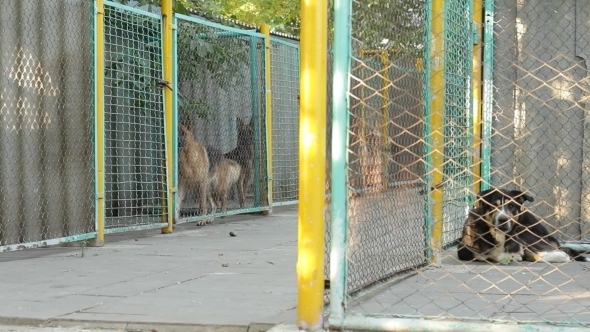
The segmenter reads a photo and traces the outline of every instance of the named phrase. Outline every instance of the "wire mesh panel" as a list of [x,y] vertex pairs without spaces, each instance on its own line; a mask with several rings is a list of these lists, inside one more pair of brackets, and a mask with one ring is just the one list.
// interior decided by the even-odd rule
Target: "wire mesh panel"
[[105,227],[108,232],[133,228],[160,227],[166,219],[165,213],[166,201],[166,181],[164,117],[162,90],[158,83],[162,77],[161,22],[159,16],[109,2],[105,2],[104,26],[105,58],[105,87],[104,91],[105,123],[105,190],[106,216]]
[[292,204],[296,203],[298,198],[298,166],[299,106],[299,50],[298,45],[271,36],[271,67],[272,107],[273,165],[273,204],[277,205]]
[[[419,45],[424,32],[413,21],[423,8],[413,7],[416,12],[407,12],[403,8],[388,4],[378,5],[354,1],[352,5],[353,11],[351,78],[350,86],[348,179],[347,293],[352,293],[405,270],[425,263],[425,229],[424,218],[425,200],[420,192],[423,187],[424,164],[422,160],[424,128],[421,122],[423,115],[423,84]],[[391,20],[406,20],[408,26],[396,32],[386,28]]]
[[[349,70],[348,183],[346,247],[330,251],[332,261],[345,254],[344,267],[331,273],[331,280],[345,279],[343,315],[330,320],[331,328],[347,330],[448,330],[459,331],[488,330],[571,330],[590,327],[590,283],[586,277],[590,262],[590,245],[588,241],[587,148],[590,41],[590,1],[534,1],[398,0],[386,3],[352,1],[351,66]],[[396,121],[388,102],[392,94],[383,94],[384,88],[405,91],[406,102],[397,103],[402,112],[413,115],[420,130],[415,134],[407,124],[399,126],[414,139],[398,143],[405,153],[417,144],[421,148],[413,154],[422,171],[411,172],[421,185],[404,187],[391,180],[391,166],[384,164],[396,154],[384,148],[397,136],[387,125]],[[419,65],[390,75],[390,68],[417,58]]]
[[188,16],[177,15],[177,55],[178,145],[179,190],[177,207],[177,222],[188,222],[197,220],[199,225],[210,222],[214,216],[232,213],[261,211],[268,209],[268,179],[266,142],[265,63],[265,37],[261,33],[230,28]]
[[89,1],[66,1],[8,0],[2,2],[0,13],[0,142],[0,251],[53,244],[95,237],[94,198],[93,104],[92,9]]
[[443,212],[443,241],[444,245],[451,244],[461,236],[462,228],[471,199],[472,169],[472,130],[471,101],[472,53],[473,35],[471,17],[471,0],[454,0],[445,2],[445,33],[444,91],[445,104],[444,115],[444,163],[443,170],[445,182],[443,186],[444,195]]

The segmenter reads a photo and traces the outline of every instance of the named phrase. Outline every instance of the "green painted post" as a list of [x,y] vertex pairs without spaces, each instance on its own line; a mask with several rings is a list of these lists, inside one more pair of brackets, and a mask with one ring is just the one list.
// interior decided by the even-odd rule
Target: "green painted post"
[[491,172],[491,142],[492,122],[493,100],[493,35],[494,13],[494,0],[484,0],[484,19],[483,48],[483,86],[482,93],[483,97],[482,136],[481,176],[482,179],[481,190],[487,190],[491,185],[491,180],[490,176]]
[[342,326],[344,317],[347,268],[346,258],[347,246],[347,149],[348,142],[349,102],[348,96],[349,86],[349,77],[351,61],[351,14],[352,0],[335,0],[334,4],[333,85],[332,89],[333,99],[331,179],[331,222],[330,235],[331,239],[330,254],[330,301],[331,305],[329,321],[331,326],[338,327]]
[[[173,58],[173,82],[172,86],[176,88],[172,91],[173,103],[172,118],[173,122],[172,129],[172,138],[173,142],[172,145],[173,161],[172,178],[173,184],[172,211],[169,213],[175,213],[176,211],[178,195],[178,144],[178,55],[177,47],[178,43],[177,36],[179,31],[175,28],[173,31],[173,50],[172,54]],[[178,27],[177,19],[175,16],[173,21],[174,27]],[[178,220],[174,221],[178,223]]]
[[251,36],[250,39],[250,52],[251,86],[252,108],[252,121],[254,132],[255,141],[254,142],[254,158],[253,162],[254,172],[254,196],[255,202],[254,206],[257,207],[261,205],[261,173],[260,175],[261,167],[261,152],[260,145],[258,141],[261,137],[260,132],[260,113],[258,97],[259,98],[258,82],[257,61],[257,37]]
[[426,200],[425,209],[424,229],[425,239],[425,257],[428,261],[432,261],[433,257],[433,251],[431,247],[431,232],[433,217],[433,213],[432,208],[433,204],[430,193],[431,187],[433,181],[432,176],[432,162],[431,147],[432,145],[430,120],[431,114],[431,69],[431,63],[430,59],[432,32],[431,28],[432,24],[432,0],[428,0],[426,4],[425,19],[426,23],[424,41],[425,39],[425,45],[423,59],[423,68],[424,86],[423,90],[424,110],[423,120],[424,126],[424,165],[425,183],[423,187],[424,196]]

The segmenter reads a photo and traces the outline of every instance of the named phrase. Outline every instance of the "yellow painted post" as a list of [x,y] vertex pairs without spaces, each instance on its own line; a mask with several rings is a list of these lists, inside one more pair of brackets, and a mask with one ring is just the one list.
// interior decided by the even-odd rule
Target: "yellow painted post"
[[320,330],[323,326],[324,288],[324,234],[325,224],[324,215],[325,199],[326,129],[327,43],[327,0],[301,0],[301,8],[300,107],[299,180],[298,250],[297,272],[298,282],[298,296],[297,321],[299,328],[310,331]]
[[103,0],[96,0],[95,3],[95,62],[94,66],[95,70],[95,131],[96,139],[95,137],[96,173],[96,207],[97,211],[96,216],[97,220],[96,224],[97,236],[95,245],[99,246],[104,244],[105,209],[105,185],[104,181],[105,175],[104,152],[104,103],[103,105],[104,97],[104,7]]
[[171,174],[173,170],[173,106],[173,102],[172,89],[174,88],[173,83],[173,19],[172,0],[160,0],[162,16],[163,59],[163,68],[164,80],[168,83],[164,87],[164,96],[166,148],[166,163],[167,193],[166,201],[167,203],[167,221],[168,225],[162,229],[162,234],[171,233],[173,230],[174,212],[172,208],[173,194],[175,190],[173,187],[173,180]]
[[381,60],[383,68],[381,72],[382,80],[382,88],[381,92],[382,98],[382,131],[381,135],[382,145],[383,150],[382,153],[382,180],[384,180],[383,189],[387,189],[389,185],[388,162],[388,156],[390,155],[388,147],[388,140],[389,134],[388,125],[389,121],[388,88],[389,82],[388,78],[389,66],[389,60],[388,51],[384,50],[381,53]]
[[473,0],[473,22],[477,29],[477,39],[473,49],[472,67],[473,69],[473,92],[472,96],[473,112],[472,120],[473,130],[473,189],[474,193],[478,193],[481,188],[481,145],[482,141],[481,137],[482,119],[482,100],[481,96],[482,80],[482,51],[483,5],[482,0]]
[[444,144],[444,101],[445,97],[444,66],[444,0],[432,0],[432,12],[430,56],[431,77],[430,78],[430,92],[431,104],[430,117],[431,145],[432,178],[434,188],[432,192],[433,206],[432,210],[434,219],[432,226],[431,247],[433,251],[433,259],[435,263],[439,263],[439,257],[442,246],[443,218],[443,186],[439,186],[443,182]]
[[270,27],[266,24],[262,24],[260,30],[265,36],[265,42],[266,46],[265,51],[265,72],[266,76],[265,80],[266,88],[266,116],[267,158],[268,189],[267,191],[269,208],[269,212],[272,212],[273,200],[273,155],[272,151],[273,146],[272,141],[272,100],[271,77],[271,58]]

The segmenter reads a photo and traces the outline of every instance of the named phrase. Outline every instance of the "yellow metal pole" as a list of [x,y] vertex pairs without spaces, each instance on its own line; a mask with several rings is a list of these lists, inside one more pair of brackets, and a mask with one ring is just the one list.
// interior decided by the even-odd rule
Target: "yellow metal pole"
[[271,77],[271,58],[270,29],[267,24],[262,24],[260,30],[265,36],[265,42],[266,46],[265,51],[266,96],[266,122],[267,152],[268,187],[268,200],[270,211],[272,211],[273,201],[273,166],[272,121],[272,100]]
[[445,100],[444,63],[444,0],[432,0],[432,17],[430,55],[430,65],[431,69],[430,88],[431,108],[430,113],[431,147],[432,177],[434,189],[432,192],[433,206],[433,218],[431,242],[431,247],[433,251],[433,259],[435,263],[439,263],[439,255],[442,248],[443,218],[443,187],[438,185],[443,183],[444,145],[444,98]]
[[172,93],[173,85],[173,21],[172,0],[160,0],[162,18],[163,58],[163,69],[164,79],[167,83],[167,86],[163,87],[164,91],[164,101],[166,134],[166,167],[167,189],[167,219],[168,225],[162,229],[162,233],[171,233],[173,229],[174,212],[172,208],[173,194],[175,188],[173,188],[173,180],[171,175],[173,168],[173,114],[173,98]]
[[300,328],[306,330],[320,330],[323,326],[324,288],[324,234],[325,224],[324,215],[325,199],[326,127],[327,45],[327,0],[301,0],[301,20],[300,97],[299,188],[298,246],[297,276],[298,280],[298,294],[297,323]]
[[481,188],[481,145],[482,141],[481,137],[482,119],[482,100],[481,96],[482,80],[482,57],[483,13],[483,4],[482,0],[473,0],[473,22],[477,28],[477,40],[474,46],[472,63],[473,73],[473,93],[472,97],[473,111],[472,121],[473,131],[473,189],[474,193],[478,193]]
[[105,186],[104,179],[105,175],[104,152],[104,106],[103,102],[104,92],[104,7],[103,0],[95,0],[96,9],[95,22],[95,100],[96,113],[95,115],[96,155],[96,178],[97,195],[96,199],[97,219],[97,234],[96,245],[101,246],[104,242],[105,210]]
[[387,189],[389,184],[388,167],[388,157],[390,154],[387,148],[388,144],[388,139],[389,133],[388,129],[389,117],[388,92],[388,87],[389,81],[388,79],[389,63],[388,51],[384,50],[381,53],[381,60],[383,68],[381,72],[382,80],[382,89],[381,93],[382,97],[382,131],[381,135],[382,145],[383,150],[382,153],[382,181],[384,178],[383,188]]

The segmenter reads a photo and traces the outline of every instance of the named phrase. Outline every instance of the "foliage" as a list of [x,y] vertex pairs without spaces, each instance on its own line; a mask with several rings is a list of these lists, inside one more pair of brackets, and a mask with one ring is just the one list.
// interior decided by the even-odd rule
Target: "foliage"
[[257,26],[264,24],[268,24],[271,28],[271,30],[281,32],[298,36],[300,32],[300,1],[296,0],[225,0],[220,2],[221,13],[223,17],[233,19],[242,22]]
[[[245,72],[248,68],[250,52],[250,42],[249,37],[243,37],[231,32],[217,31],[209,27],[188,22],[178,22],[178,80],[180,87],[185,83],[202,84],[208,76],[221,89],[226,89],[233,83],[243,81]],[[206,104],[202,99],[195,99],[180,95],[179,102],[180,112],[191,111],[201,118],[206,118],[212,111],[211,107]],[[245,83],[237,83],[242,86]]]
[[[137,43],[118,45],[123,48],[104,70],[113,87],[122,87],[134,108],[141,112],[146,108],[154,91],[158,77],[152,77],[161,71],[160,60],[150,58],[160,54],[160,44],[159,27],[155,27],[152,19],[105,7],[105,29],[112,29],[117,36],[125,36],[125,39],[137,41]],[[204,72],[222,89],[226,88],[233,82],[244,79],[245,68],[247,71],[250,52],[250,39],[235,34],[217,31],[207,26],[180,21],[177,28],[178,74],[179,83],[186,82],[200,84],[205,80]],[[179,93],[179,105],[181,113],[188,110],[201,118],[207,118],[213,108],[200,98],[190,98]],[[180,0],[175,3],[176,9],[180,5],[206,3],[206,0]],[[141,0],[134,3],[139,6],[159,5],[159,0]],[[133,4],[128,0],[117,0],[124,4]],[[209,3],[208,11],[215,8]]]
[[154,23],[150,19],[128,14],[122,11],[106,7],[105,12],[105,29],[115,41],[118,37],[142,42],[135,45],[126,43],[117,46],[121,50],[114,58],[110,59],[109,65],[105,67],[105,76],[109,78],[112,86],[122,88],[127,101],[131,102],[132,109],[139,113],[143,113],[147,109],[154,109],[153,102],[153,97],[158,77],[156,76],[160,69],[159,65],[160,60],[158,28],[153,27]]
[[[187,14],[189,9],[208,19],[222,18],[234,20],[251,25],[260,26],[267,23],[273,31],[277,31],[294,35],[299,35],[300,27],[300,0],[174,0],[174,11],[178,13]],[[128,5],[144,6],[148,6],[148,10],[152,11],[152,7],[158,7],[161,0],[114,0],[120,3]]]
[[400,0],[392,1],[370,0],[359,2],[353,2],[353,16],[352,33],[353,39],[362,42],[362,49],[379,50],[392,50],[397,52],[401,55],[415,57],[421,55],[424,44],[425,35],[424,26],[424,17],[426,2],[425,0]]

